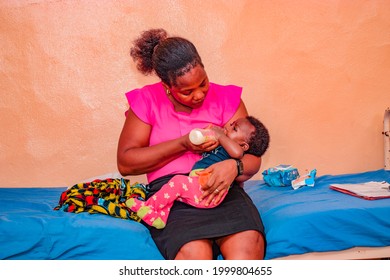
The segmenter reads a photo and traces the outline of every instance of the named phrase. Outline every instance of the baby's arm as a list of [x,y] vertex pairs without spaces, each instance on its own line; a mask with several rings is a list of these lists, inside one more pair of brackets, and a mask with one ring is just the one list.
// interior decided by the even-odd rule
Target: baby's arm
[[220,144],[227,152],[232,158],[236,159],[240,159],[243,157],[244,151],[242,147],[238,143],[231,139],[224,133],[224,129],[219,127],[214,126],[209,128],[214,132],[216,140],[218,140]]

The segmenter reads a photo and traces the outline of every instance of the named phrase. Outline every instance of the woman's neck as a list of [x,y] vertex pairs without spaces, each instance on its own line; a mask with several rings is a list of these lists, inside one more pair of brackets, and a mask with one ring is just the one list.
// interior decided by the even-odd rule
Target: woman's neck
[[178,102],[172,95],[168,95],[168,98],[172,103],[176,112],[182,112],[190,114],[192,112],[193,108],[186,106]]

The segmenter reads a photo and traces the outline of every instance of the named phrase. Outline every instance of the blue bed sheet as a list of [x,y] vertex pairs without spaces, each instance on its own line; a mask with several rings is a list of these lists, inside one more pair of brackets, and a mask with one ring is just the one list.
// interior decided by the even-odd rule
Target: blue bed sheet
[[267,245],[266,260],[284,256],[314,252],[323,252],[344,250],[355,247],[375,247],[390,246],[390,199],[366,200],[332,190],[328,187],[333,183],[359,183],[371,181],[386,181],[390,183],[390,171],[379,170],[362,173],[332,176],[328,175],[317,177],[315,187],[303,187],[295,191],[290,187],[270,187],[261,181],[248,181],[245,187],[246,191],[252,198],[261,214],[266,231]]
[[61,194],[67,188],[0,188],[0,259],[15,259],[34,260],[38,259],[115,260],[138,260],[153,259],[158,260],[163,259],[150,235],[148,230],[141,224],[132,220],[125,220],[101,214],[80,213],[76,214],[52,210],[57,204]]
[[[269,187],[260,180],[247,181],[245,189],[254,201],[262,216],[266,231],[267,243],[266,259],[270,259],[295,254],[344,250],[355,246],[373,247],[390,246],[390,199],[368,201],[328,189],[331,183],[354,183],[370,181],[390,181],[390,171],[379,170],[364,173],[332,176],[328,175],[317,178],[315,187],[303,187],[297,190],[287,187]],[[163,260],[146,227],[132,220],[125,220],[101,214],[81,213],[77,214],[52,210],[57,204],[61,194],[66,188],[0,188],[0,259],[15,259],[34,260],[38,259],[111,260]]]

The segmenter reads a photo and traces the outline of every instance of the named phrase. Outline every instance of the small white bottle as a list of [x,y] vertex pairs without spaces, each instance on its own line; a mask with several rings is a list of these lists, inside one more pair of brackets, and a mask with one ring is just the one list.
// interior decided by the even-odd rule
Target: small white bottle
[[190,131],[189,137],[190,141],[195,145],[199,145],[209,140],[211,140],[215,139],[214,132],[208,129],[202,129],[196,128]]

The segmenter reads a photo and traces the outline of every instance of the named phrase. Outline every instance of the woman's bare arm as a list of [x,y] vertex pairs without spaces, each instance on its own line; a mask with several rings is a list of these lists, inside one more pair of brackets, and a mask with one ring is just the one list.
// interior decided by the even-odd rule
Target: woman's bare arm
[[187,135],[179,138],[155,145],[149,147],[149,141],[151,130],[151,126],[141,121],[130,108],[119,139],[117,153],[117,163],[119,172],[124,176],[131,175],[137,175],[147,173],[155,170],[163,166],[174,159],[178,157],[186,151],[190,145]]

